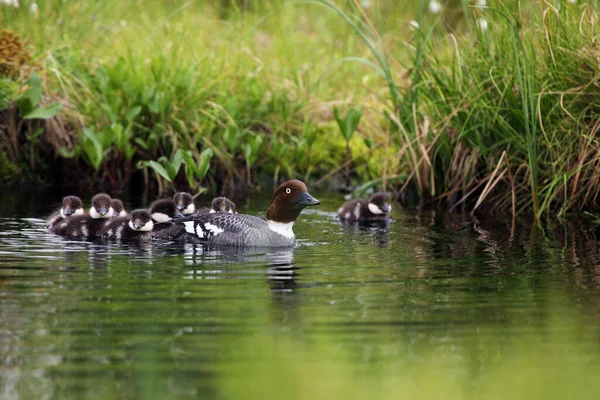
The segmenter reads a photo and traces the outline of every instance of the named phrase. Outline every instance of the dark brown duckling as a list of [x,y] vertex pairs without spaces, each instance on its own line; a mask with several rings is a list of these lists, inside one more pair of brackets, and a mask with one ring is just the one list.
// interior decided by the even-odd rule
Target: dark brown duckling
[[62,202],[62,206],[59,210],[55,212],[50,216],[48,221],[47,228],[53,231],[57,225],[72,216],[77,215],[82,215],[86,212],[83,208],[82,202],[80,198],[76,196],[69,195],[63,198]]
[[145,241],[152,240],[153,234],[154,223],[148,210],[141,209],[139,210],[134,210],[129,216],[123,217],[117,217],[113,218],[105,224],[102,235],[103,239],[129,240],[132,241]]
[[354,200],[346,202],[338,211],[338,215],[341,221],[348,222],[361,222],[380,221],[388,219],[391,211],[391,197],[386,193],[381,192],[373,195],[367,200]]
[[176,205],[177,211],[184,215],[189,215],[195,213],[196,209],[193,200],[193,198],[190,193],[184,192],[178,192],[173,196],[173,200]]
[[112,217],[123,217],[127,216],[127,213],[121,200],[113,198],[111,201],[111,206],[113,209],[113,213]]
[[237,214],[236,205],[232,201],[225,197],[217,197],[212,200],[211,208],[205,207],[198,209],[196,214],[217,213],[228,213]]
[[112,216],[113,212],[111,205],[111,198],[107,194],[101,193],[93,197],[92,202],[92,206],[87,214],[79,215],[75,215],[64,221],[57,224],[53,232],[59,235],[67,236],[77,238],[93,238],[101,235],[106,220]]

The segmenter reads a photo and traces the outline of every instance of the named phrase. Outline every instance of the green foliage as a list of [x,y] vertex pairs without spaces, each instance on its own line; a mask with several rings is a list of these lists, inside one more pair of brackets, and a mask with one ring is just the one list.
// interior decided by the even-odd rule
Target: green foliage
[[362,114],[362,110],[350,109],[344,118],[341,117],[337,108],[334,108],[333,113],[339,128],[340,132],[347,142],[350,141],[360,121]]
[[18,90],[18,84],[12,80],[8,78],[0,78],[0,110],[6,109],[9,105],[15,98]]
[[33,72],[27,82],[28,89],[16,99],[17,106],[21,115],[24,120],[31,119],[48,119],[54,117],[59,112],[62,107],[61,103],[56,103],[45,106],[38,106],[42,96],[43,90],[41,81],[37,73]]

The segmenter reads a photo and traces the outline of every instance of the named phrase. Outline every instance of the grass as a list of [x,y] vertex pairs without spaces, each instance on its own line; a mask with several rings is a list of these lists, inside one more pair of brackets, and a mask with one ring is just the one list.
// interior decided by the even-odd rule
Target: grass
[[[90,4],[73,1],[39,5],[39,14],[29,13],[27,1],[18,9],[1,7],[0,22],[28,40],[32,59],[20,68],[21,83],[31,70],[39,71],[45,84],[47,104],[59,99],[64,105],[59,115],[61,133],[49,144],[42,138],[36,148],[50,159],[45,170],[60,168],[61,175],[83,187],[107,185],[113,191],[129,187],[131,180],[144,175],[146,183],[159,182],[164,187],[184,189],[195,179],[201,186],[222,187],[254,186],[291,176],[341,187],[351,163],[353,184],[376,182],[419,197],[424,204],[444,202],[450,208],[473,212],[505,212],[528,215],[538,219],[597,209],[599,147],[596,138],[599,110],[596,98],[599,73],[595,22],[598,18],[597,2],[489,2],[485,8],[466,0],[445,2],[442,15],[430,13],[427,1],[398,6],[395,1],[373,0],[366,9],[356,0],[272,1],[236,2],[107,2]],[[364,114],[347,150],[345,136],[336,125],[333,110],[337,108],[343,113],[353,108]],[[43,163],[32,172],[30,156],[20,155],[1,167],[5,175],[21,175],[24,170],[43,175]],[[211,149],[210,168],[205,176],[187,165],[199,163],[204,150]],[[181,171],[160,171],[171,165],[181,165]],[[185,153],[185,161],[178,163],[178,149]],[[416,20],[421,28],[411,29],[410,20]]]

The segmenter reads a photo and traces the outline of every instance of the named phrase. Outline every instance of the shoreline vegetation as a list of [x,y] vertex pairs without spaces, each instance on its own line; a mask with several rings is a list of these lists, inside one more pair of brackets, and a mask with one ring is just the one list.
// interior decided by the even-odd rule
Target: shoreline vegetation
[[598,15],[597,2],[567,0],[538,2],[463,0],[434,1],[424,0],[405,5],[391,0],[312,0],[302,1],[266,0],[87,2],[65,0],[58,2],[2,2],[0,12],[0,182],[63,185],[82,192],[91,190],[128,191],[135,184],[156,187],[159,191],[255,189],[291,177],[338,189],[350,183],[359,193],[372,186],[398,191],[401,201],[414,205],[439,204],[456,211],[513,214],[540,220],[599,210],[600,148],[596,134],[600,126]]

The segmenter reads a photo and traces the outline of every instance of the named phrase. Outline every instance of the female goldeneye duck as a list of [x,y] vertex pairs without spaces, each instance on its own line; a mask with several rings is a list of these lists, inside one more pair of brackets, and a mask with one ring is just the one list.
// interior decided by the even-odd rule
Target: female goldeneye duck
[[151,204],[149,212],[154,223],[154,229],[155,231],[164,229],[172,225],[173,218],[184,218],[184,215],[177,211],[177,208],[174,201],[170,199],[161,199],[163,200],[158,200]]
[[89,214],[75,215],[57,224],[53,231],[55,233],[61,235],[79,238],[92,238],[101,235],[105,221],[112,216],[113,211],[111,205],[111,197],[102,193],[93,197],[92,202],[92,206],[89,211]]
[[387,219],[391,210],[391,200],[389,195],[385,193],[377,193],[372,195],[369,200],[353,200],[345,203],[338,211],[339,218],[343,221],[350,222],[359,222],[378,221]]
[[119,199],[114,199],[114,197],[111,201],[111,206],[113,210],[112,218],[113,217],[123,217],[127,216],[127,213],[121,200]]
[[190,193],[184,192],[178,192],[173,196],[173,200],[176,205],[177,209],[180,213],[184,215],[188,215],[193,214],[196,210],[195,206],[193,202],[193,198]]
[[106,223],[102,236],[104,239],[143,240],[151,240],[153,235],[152,233],[154,226],[150,213],[146,210],[134,210],[129,216],[123,217],[116,217]]
[[304,183],[297,180],[290,180],[279,186],[275,192],[266,213],[266,220],[255,216],[241,214],[223,213],[212,213],[188,217],[175,223],[183,228],[181,234],[173,238],[179,241],[227,246],[246,247],[279,247],[294,246],[295,238],[292,228],[295,221],[303,209],[308,206],[320,205],[320,202],[309,194]]
[[236,207],[235,203],[225,197],[217,197],[212,200],[211,208],[206,207],[200,208],[197,212],[197,214],[216,213],[228,213],[237,214]]
[[62,205],[59,211],[53,213],[50,217],[48,221],[47,227],[51,229],[57,224],[70,217],[74,215],[80,215],[84,214],[84,210],[82,204],[82,202],[80,198],[76,196],[65,196],[62,201]]

